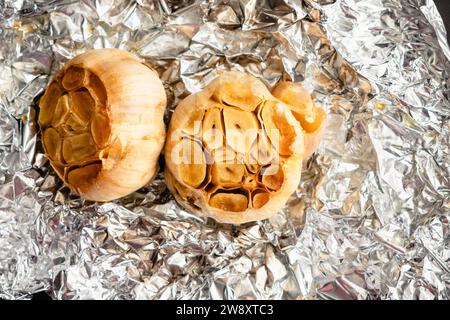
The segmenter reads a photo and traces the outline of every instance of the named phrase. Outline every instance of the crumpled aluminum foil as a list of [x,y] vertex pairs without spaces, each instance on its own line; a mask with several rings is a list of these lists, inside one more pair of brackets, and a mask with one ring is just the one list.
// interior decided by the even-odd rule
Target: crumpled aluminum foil
[[[0,0],[0,298],[28,298],[31,293],[47,290],[56,299],[450,299],[450,53],[442,21],[432,0],[110,0],[58,1]],[[35,117],[37,102],[51,76],[70,58],[86,50],[100,47],[116,47],[131,51],[156,67],[166,87],[171,111],[183,97],[204,87],[220,69],[244,70],[260,78],[270,87],[283,77],[301,82],[316,94],[316,100],[328,111],[328,128],[320,150],[305,165],[301,184],[283,211],[269,220],[237,227],[216,224],[189,214],[177,205],[166,188],[162,174],[146,187],[119,201],[101,204],[84,201],[64,188],[50,167],[43,153]]]

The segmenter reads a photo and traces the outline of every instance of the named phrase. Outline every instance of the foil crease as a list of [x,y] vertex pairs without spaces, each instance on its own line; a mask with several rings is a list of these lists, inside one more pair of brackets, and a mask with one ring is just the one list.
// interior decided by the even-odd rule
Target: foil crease
[[[450,75],[450,53],[442,21],[432,0],[134,0],[58,1],[0,0],[0,298],[29,298],[33,292],[48,291],[55,299],[450,299]],[[317,102],[328,111],[328,125],[321,149],[304,164],[301,183],[284,210],[265,221],[234,227],[199,218],[181,209],[172,198],[160,172],[152,183],[124,199],[102,204],[87,202],[70,193],[52,171],[42,149],[35,114],[39,98],[52,75],[70,58],[90,48],[114,47],[129,50],[154,65],[163,80],[169,100],[166,122],[176,104],[188,94],[200,90],[222,69],[242,70],[257,76],[270,87],[282,78],[300,81],[315,93]]]

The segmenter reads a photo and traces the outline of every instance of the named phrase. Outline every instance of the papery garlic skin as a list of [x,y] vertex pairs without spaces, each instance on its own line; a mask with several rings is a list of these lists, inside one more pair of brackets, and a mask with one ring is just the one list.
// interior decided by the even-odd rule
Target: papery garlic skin
[[[232,71],[223,73],[209,84],[203,91],[189,96],[176,107],[170,123],[165,150],[166,167],[165,172],[167,184],[177,201],[190,211],[202,216],[210,217],[222,223],[240,224],[268,218],[281,209],[298,185],[301,175],[302,162],[305,157],[304,132],[299,123],[287,105],[273,96],[261,81],[245,73]],[[208,135],[208,129],[213,131]]]
[[86,52],[67,62],[52,80],[40,101],[39,123],[42,133],[43,146],[52,166],[66,185],[86,199],[96,201],[110,201],[127,195],[147,184],[156,173],[158,166],[158,158],[164,144],[165,132],[163,117],[166,104],[166,96],[164,88],[156,72],[129,53],[116,49],[99,49]]

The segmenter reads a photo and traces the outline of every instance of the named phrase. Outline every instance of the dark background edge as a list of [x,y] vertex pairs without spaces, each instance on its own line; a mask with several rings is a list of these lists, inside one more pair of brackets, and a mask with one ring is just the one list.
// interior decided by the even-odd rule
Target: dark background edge
[[448,0],[434,0],[435,4],[438,9],[446,27],[447,33],[447,39],[450,44],[450,1]]

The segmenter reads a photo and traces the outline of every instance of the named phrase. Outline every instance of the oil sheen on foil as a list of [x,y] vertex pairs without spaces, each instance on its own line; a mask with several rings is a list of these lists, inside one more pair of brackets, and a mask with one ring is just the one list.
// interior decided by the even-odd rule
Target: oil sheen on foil
[[[54,299],[450,299],[450,53],[442,21],[432,0],[147,0],[21,1],[0,0],[0,298],[28,298],[33,292],[48,291]],[[35,117],[38,100],[51,77],[69,59],[89,49],[115,47],[130,51],[156,67],[164,83],[169,100],[166,124],[175,105],[188,94],[200,90],[222,69],[241,70],[256,76],[272,87],[281,78],[301,82],[315,93],[317,102],[328,111],[328,126],[321,148],[304,166],[301,183],[284,210],[269,220],[236,227],[221,225],[189,214],[177,205],[167,189],[161,173],[146,187],[119,201],[101,204],[84,201],[67,190],[51,169],[42,149]]]

